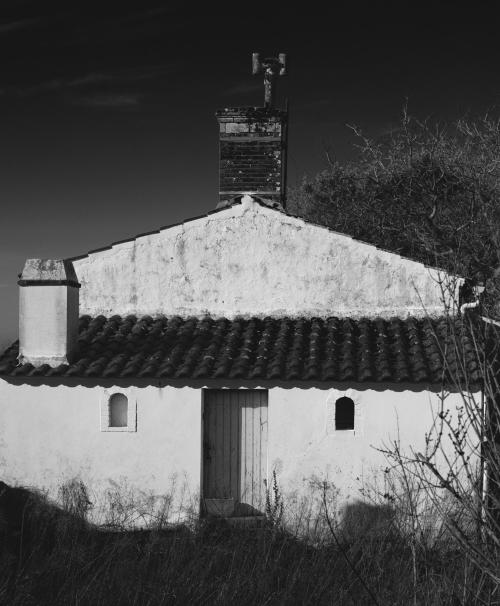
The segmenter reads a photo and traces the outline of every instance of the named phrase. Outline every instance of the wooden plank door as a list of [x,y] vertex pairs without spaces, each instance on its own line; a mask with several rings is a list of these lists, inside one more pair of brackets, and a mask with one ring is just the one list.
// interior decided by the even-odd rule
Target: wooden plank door
[[266,390],[228,390],[205,390],[204,405],[204,434],[203,493],[207,510],[214,515],[256,515],[263,512],[265,505],[265,490],[264,481],[267,476],[267,415],[268,395]]

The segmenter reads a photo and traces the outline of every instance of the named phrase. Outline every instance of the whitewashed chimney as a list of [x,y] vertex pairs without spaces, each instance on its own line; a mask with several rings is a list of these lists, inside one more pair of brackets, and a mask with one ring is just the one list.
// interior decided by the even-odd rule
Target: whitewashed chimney
[[64,260],[27,259],[19,280],[19,362],[24,363],[28,362],[36,366],[47,364],[54,367],[68,362],[68,356],[76,344],[78,333],[79,301],[79,285],[72,262]]

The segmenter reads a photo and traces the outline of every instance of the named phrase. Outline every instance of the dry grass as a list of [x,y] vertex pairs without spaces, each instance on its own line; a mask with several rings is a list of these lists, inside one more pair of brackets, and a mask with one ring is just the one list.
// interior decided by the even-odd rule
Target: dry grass
[[[160,527],[150,530],[111,532],[86,524],[81,507],[66,493],[67,512],[50,504],[42,497],[21,489],[10,489],[18,492],[8,497],[17,509],[9,508],[4,497],[0,502],[3,512],[0,549],[0,603],[15,606],[46,604],[53,606],[81,605],[234,604],[312,604],[359,605],[377,603],[385,606],[393,604],[457,605],[498,604],[492,598],[493,589],[461,552],[444,543],[431,547],[419,546],[416,552],[418,584],[414,584],[414,547],[390,522],[390,516],[365,507],[360,510],[364,519],[357,525],[351,510],[347,526],[335,526],[336,537],[329,536],[312,544],[276,526],[248,529],[233,529],[222,522],[202,521],[194,526]],[[376,531],[370,531],[370,517],[377,520]],[[367,585],[376,603],[365,589]],[[75,485],[80,494],[83,487]]]

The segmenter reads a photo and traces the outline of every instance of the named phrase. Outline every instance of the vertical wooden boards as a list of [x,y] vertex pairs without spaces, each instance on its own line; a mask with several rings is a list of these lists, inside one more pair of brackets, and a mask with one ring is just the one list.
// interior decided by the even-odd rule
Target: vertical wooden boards
[[264,480],[267,476],[267,391],[263,390],[205,390],[204,409],[204,454],[203,469],[204,499],[233,499],[238,503],[248,505],[247,511],[257,510],[262,511],[265,504],[265,491]]
[[267,477],[267,391],[261,390],[241,390],[242,419],[241,428],[241,486],[240,501],[259,511],[263,510],[265,503],[265,490],[264,481]]

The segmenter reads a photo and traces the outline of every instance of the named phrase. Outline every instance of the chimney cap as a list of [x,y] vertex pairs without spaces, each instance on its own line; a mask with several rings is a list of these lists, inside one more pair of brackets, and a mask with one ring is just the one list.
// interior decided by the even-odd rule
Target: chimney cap
[[251,106],[240,106],[238,107],[228,107],[217,110],[215,114],[217,118],[226,118],[230,119],[239,118],[250,120],[267,120],[272,117],[277,118],[282,120],[286,120],[288,113],[286,109],[284,109],[273,107]]
[[56,259],[27,259],[24,265],[22,272],[19,276],[18,286],[55,285],[65,285],[80,288],[73,265],[70,260]]

